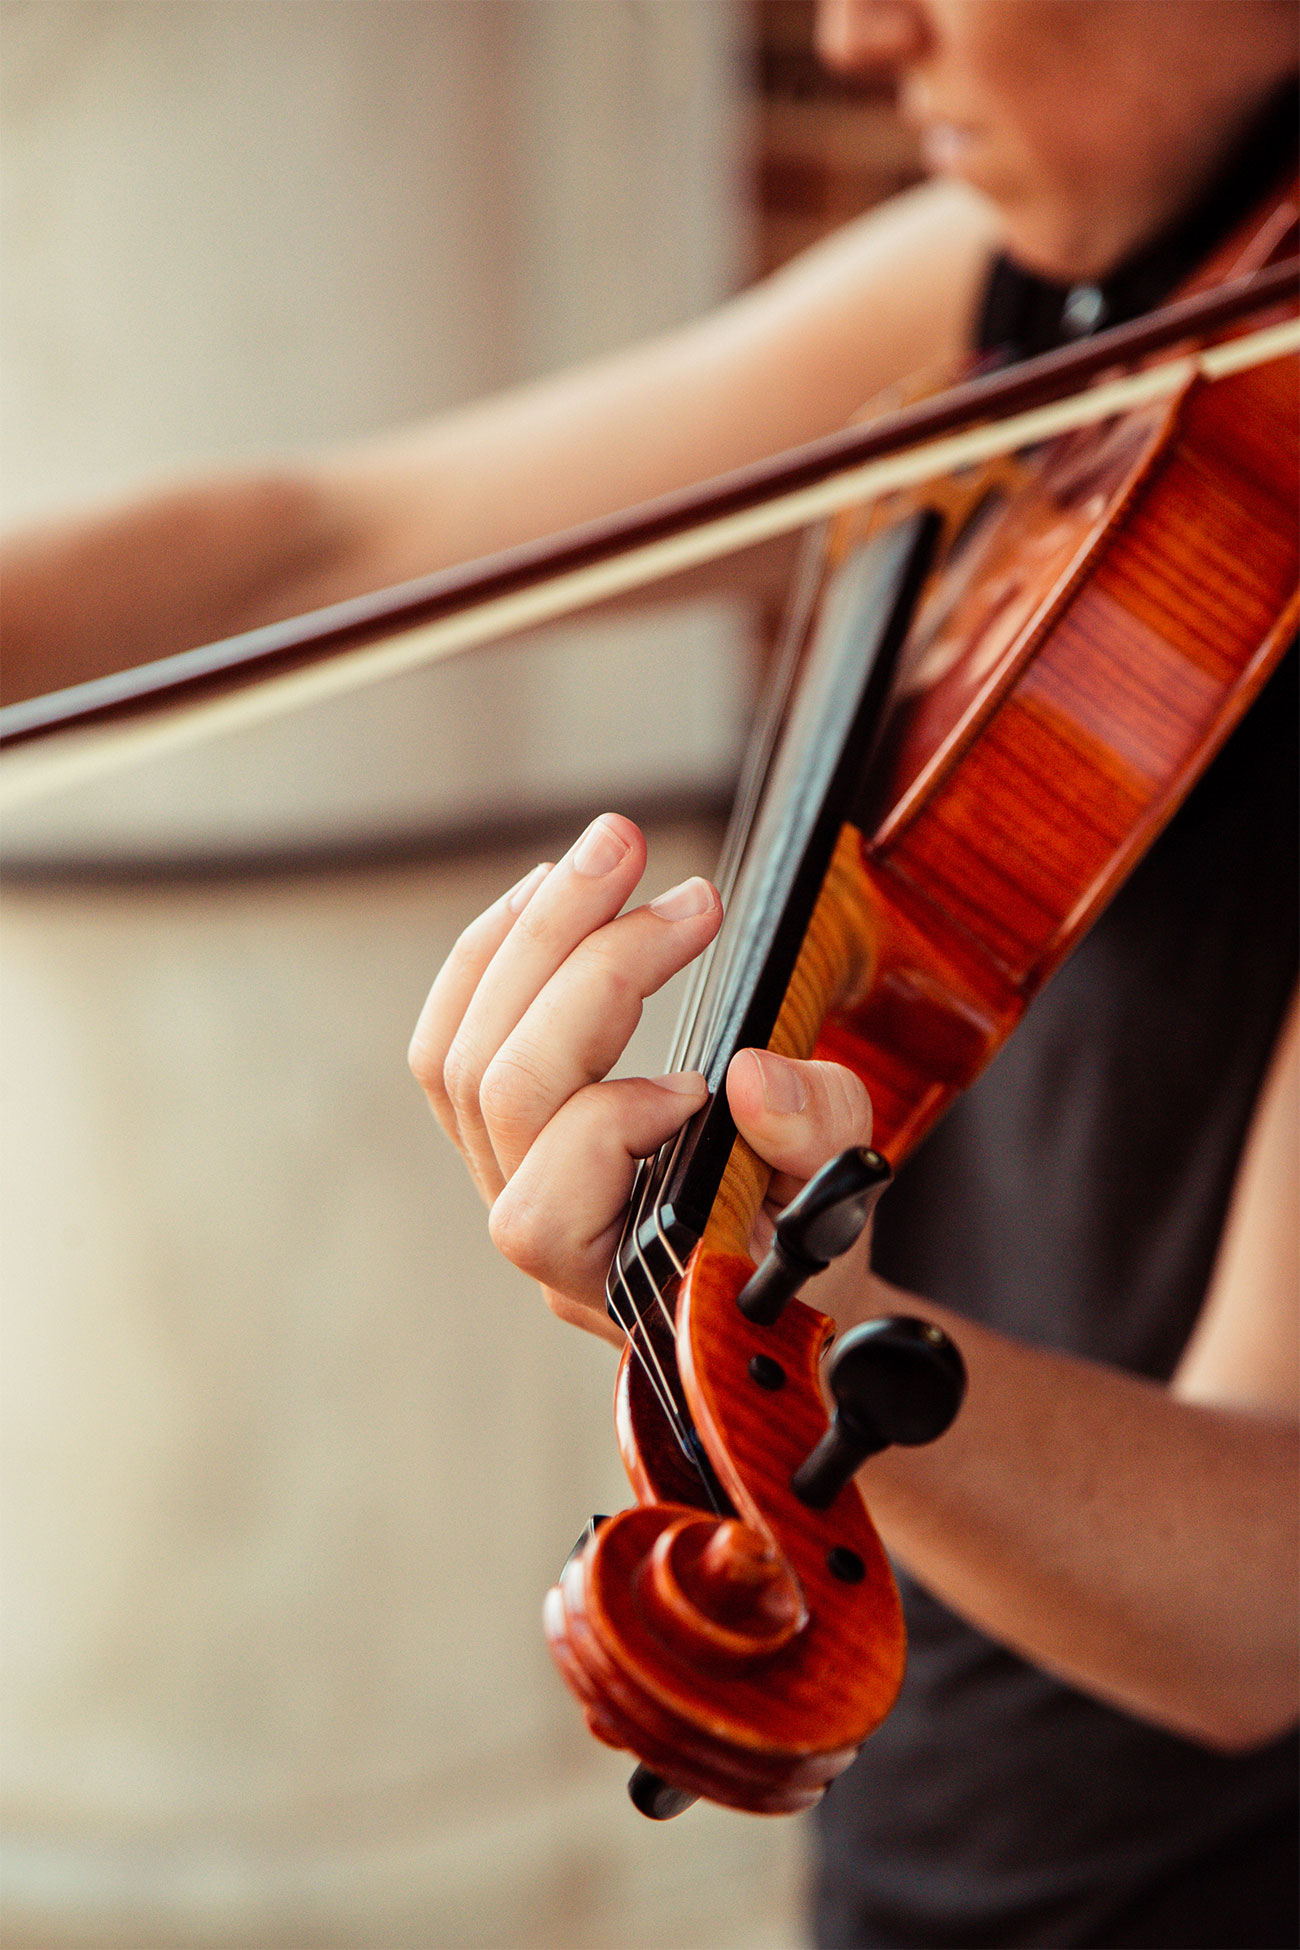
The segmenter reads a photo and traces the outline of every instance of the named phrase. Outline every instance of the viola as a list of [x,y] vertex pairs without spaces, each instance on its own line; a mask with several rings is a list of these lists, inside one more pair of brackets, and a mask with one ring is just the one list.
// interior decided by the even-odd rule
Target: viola
[[[981,1069],[1161,828],[1257,694],[1294,633],[1297,611],[1295,262],[1269,265],[1295,224],[1294,196],[1280,198],[1183,299],[1156,316],[916,405],[771,463],[559,539],[2,712],[0,798],[30,796],[128,761],[134,750],[223,727],[573,609],[813,518],[834,517],[793,608],[772,701],[746,770],[719,878],[728,916],[690,994],[670,1063],[705,1073],[710,1102],[640,1173],[609,1283],[609,1308],[626,1330],[615,1423],[637,1504],[590,1527],[545,1604],[547,1638],[596,1735],[637,1755],[633,1797],[660,1818],[702,1795],[736,1808],[780,1813],[813,1803],[888,1710],[902,1677],[905,1643],[897,1592],[853,1473],[874,1448],[937,1436],[961,1402],[961,1356],[933,1327],[900,1319],[846,1334],[828,1370],[837,1410],[828,1429],[819,1377],[832,1326],[795,1296],[804,1279],[853,1242],[895,1167]],[[778,1221],[772,1250],[757,1268],[748,1253],[768,1174],[736,1134],[721,1086],[730,1055],[746,1044],[845,1062],[865,1081],[876,1112],[875,1148],[834,1160]]]

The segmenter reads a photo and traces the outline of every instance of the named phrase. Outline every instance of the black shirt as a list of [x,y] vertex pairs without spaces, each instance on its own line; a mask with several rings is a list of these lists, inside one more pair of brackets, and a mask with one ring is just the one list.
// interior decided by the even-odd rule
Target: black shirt
[[[1296,976],[1300,941],[1295,650],[1110,908],[1028,1013],[1010,1043],[905,1167],[877,1215],[876,1265],[887,1278],[1027,1342],[1068,1350],[1159,1379],[1171,1374],[1203,1302],[1246,1131]],[[904,1576],[910,1665],[898,1706],[819,1809],[816,1938],[827,1950],[1092,1945],[1255,1950],[1296,1943],[1296,1738],[1230,1757],[1150,1727],[1063,1684],[981,1635]],[[1274,176],[1279,149],[1294,154],[1295,92],[1289,89],[1190,220],[1084,300],[1000,262],[990,276],[980,342],[1022,354],[1149,307],[1184,275],[1193,231],[1202,254]]]

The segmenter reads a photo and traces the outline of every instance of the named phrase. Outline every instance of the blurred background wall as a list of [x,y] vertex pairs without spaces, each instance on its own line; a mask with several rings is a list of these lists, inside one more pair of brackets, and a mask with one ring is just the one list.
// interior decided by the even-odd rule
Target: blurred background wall
[[[587,1739],[539,1641],[539,1599],[588,1513],[627,1500],[612,1444],[607,1351],[560,1329],[485,1243],[481,1212],[404,1075],[404,1044],[425,986],[464,921],[603,801],[651,807],[653,885],[711,866],[750,693],[749,619],[722,604],[555,633],[146,770],[15,823],[3,915],[6,1739],[3,1789],[7,1943],[21,1950],[192,1946],[749,1946],[797,1943],[798,1829],[700,1809],[665,1829],[642,1823],[621,1792],[627,1765]],[[911,160],[883,104],[819,82],[797,0],[230,0],[6,0],[3,24],[3,511],[6,521],[71,508],[167,475],[367,431],[674,323],[906,178]],[[676,1000],[651,1008],[631,1062],[658,1067]]]

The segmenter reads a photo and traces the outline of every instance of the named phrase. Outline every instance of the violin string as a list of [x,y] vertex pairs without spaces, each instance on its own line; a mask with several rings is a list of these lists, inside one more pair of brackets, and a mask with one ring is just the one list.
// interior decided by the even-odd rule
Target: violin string
[[[674,1345],[677,1337],[675,1314],[668,1307],[664,1288],[651,1271],[640,1242],[640,1232],[645,1206],[649,1202],[656,1234],[664,1248],[675,1277],[681,1277],[683,1266],[669,1243],[662,1227],[660,1202],[657,1195],[648,1195],[641,1202],[637,1224],[633,1231],[633,1245],[644,1274],[656,1299],[656,1305]],[[684,1131],[678,1133],[669,1156],[674,1156],[684,1137]],[[647,1173],[647,1186],[655,1174]]]
[[[650,1383],[684,1460],[697,1480],[708,1504],[717,1514],[722,1515],[726,1505],[720,1501],[715,1483],[702,1463],[699,1441],[689,1421],[679,1408],[658,1360],[643,1319],[633,1308],[633,1327],[629,1334],[630,1345]],[[650,1363],[662,1378],[662,1386],[656,1382]]]
[[[746,867],[749,845],[783,731],[824,578],[823,561],[828,522],[820,522],[806,529],[774,660],[774,677],[751,736],[717,870],[717,882],[723,906],[728,915]],[[701,1070],[716,1068],[716,1023],[728,989],[728,969],[740,946],[736,931],[725,928],[700,963],[677,1025],[669,1060],[671,1069],[682,1067],[693,1048]]]
[[670,1406],[669,1378],[665,1374],[653,1347],[640,1345],[645,1329],[624,1274],[618,1267],[610,1267],[610,1276],[606,1282],[606,1296],[610,1310],[628,1337],[631,1347],[659,1401],[659,1405],[668,1416],[674,1412]]
[[[648,1208],[657,1204],[657,1187],[663,1183],[664,1175],[661,1165],[662,1150],[652,1158],[643,1160],[639,1167],[627,1218],[615,1265],[619,1278],[623,1279],[619,1262],[625,1246],[629,1245],[639,1264],[648,1287],[656,1295],[656,1302],[672,1336],[675,1341],[675,1326],[666,1308],[659,1285],[646,1261],[639,1242],[640,1231]],[[630,1289],[626,1288],[634,1317],[640,1321],[640,1312],[631,1296]]]
[[614,1307],[615,1314],[627,1337],[633,1356],[637,1361],[663,1413],[681,1442],[680,1418],[665,1376],[652,1348],[645,1342],[644,1325],[635,1313],[626,1317]]
[[[684,1455],[693,1463],[687,1429],[672,1393],[670,1384],[622,1272],[611,1274],[609,1296],[611,1309],[627,1335],[633,1354],[638,1361]],[[626,1300],[626,1313],[620,1305],[619,1295]]]
[[825,545],[830,523],[822,521],[808,528],[803,535],[790,596],[781,625],[775,659],[775,677],[754,730],[738,785],[733,812],[718,867],[719,889],[726,903],[736,884],[753,827],[759,801],[765,787],[798,672],[802,649],[824,580]]
[[[675,1251],[662,1225],[661,1209],[656,1202],[653,1218],[656,1232],[662,1248],[674,1269],[676,1276],[680,1278],[684,1273],[684,1268]],[[676,1318],[669,1320],[669,1330],[676,1341]],[[667,1319],[667,1308],[660,1291],[660,1306]]]
[[[682,1454],[699,1481],[711,1504],[718,1507],[714,1490],[699,1464],[693,1433],[681,1411],[642,1312],[638,1306],[621,1264],[623,1249],[630,1244],[674,1345],[677,1338],[675,1322],[667,1307],[663,1288],[650,1269],[640,1242],[638,1224],[629,1222],[606,1284],[610,1310],[627,1335],[630,1347],[649,1383]],[[654,1211],[655,1226],[675,1275],[680,1275],[683,1267],[662,1229],[657,1204]]]
[[[770,772],[821,584],[821,548],[825,532],[824,522],[806,534],[776,661],[777,677],[750,744],[716,875],[724,907],[728,907],[744,866],[747,845]],[[703,1066],[715,1067],[711,1046],[719,1000],[727,986],[727,968],[736,951],[734,936],[723,948],[721,939],[700,961],[678,1020],[669,1055],[669,1069],[680,1069],[697,1037],[703,1044],[696,1052]],[[662,1250],[679,1278],[684,1269],[662,1225],[658,1189],[666,1180],[687,1138],[685,1126],[653,1165],[644,1167],[635,1199],[635,1218],[629,1234],[669,1333],[675,1338],[677,1330],[662,1289],[654,1278],[638,1242],[648,1212]],[[710,1018],[701,1031],[700,1016],[715,978]],[[720,964],[715,960],[720,948],[724,958]]]
[[[674,1346],[677,1338],[675,1316],[668,1306],[664,1289],[651,1268],[641,1244],[641,1225],[648,1204],[656,1233],[665,1248],[673,1272],[672,1277],[680,1277],[683,1267],[663,1234],[658,1196],[649,1189],[657,1177],[660,1184],[663,1177],[648,1169],[646,1176],[646,1190],[639,1201],[635,1224],[630,1230],[631,1244],[646,1284],[655,1297],[655,1304]],[[679,1132],[673,1143],[673,1155],[684,1134]]]
[[[746,846],[768,776],[799,665],[800,653],[817,600],[825,523],[807,533],[776,658],[777,678],[750,743],[716,874],[724,908],[728,906],[744,864]],[[648,1215],[664,1254],[678,1277],[685,1271],[662,1225],[658,1193],[671,1171],[687,1138],[685,1126],[658,1156],[642,1165],[631,1203],[631,1217],[625,1235],[635,1253],[669,1335],[676,1340],[676,1324],[665,1295],[640,1246],[641,1231]],[[716,993],[726,989],[727,966],[735,951],[729,942],[721,965],[716,962],[719,943],[700,958],[676,1025],[668,1058],[668,1070],[679,1070],[699,1031],[700,1016],[712,980],[716,977]],[[697,1052],[707,1063],[711,1052],[706,1046]]]
[[639,1318],[634,1318],[629,1331],[629,1344],[683,1453],[689,1453],[684,1425],[664,1372],[648,1336],[644,1322]]
[[[729,1506],[720,1497],[716,1479],[701,1461],[697,1437],[690,1439],[692,1434],[687,1423],[675,1421],[674,1425],[683,1454],[698,1479],[708,1504],[720,1517]],[[654,1213],[654,1224],[660,1243],[677,1276],[684,1274],[684,1268],[662,1226],[661,1209],[656,1202]],[[675,1345],[677,1338],[676,1323],[668,1315],[662,1288],[655,1282],[654,1289]],[[637,1242],[637,1250],[644,1266],[644,1257]]]

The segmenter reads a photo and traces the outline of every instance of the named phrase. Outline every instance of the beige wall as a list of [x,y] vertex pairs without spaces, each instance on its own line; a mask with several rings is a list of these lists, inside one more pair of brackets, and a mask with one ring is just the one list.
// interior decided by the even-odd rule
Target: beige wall
[[[625,1799],[626,1762],[592,1742],[550,1667],[539,1634],[539,1600],[588,1514],[627,1501],[612,1442],[609,1354],[554,1324],[526,1282],[492,1259],[475,1203],[402,1072],[401,1049],[425,982],[456,931],[531,854],[364,878],[55,899],[11,894],[4,914],[6,1347],[5,1390],[9,1732],[5,1790],[6,1944],[28,1950],[236,1945],[519,1950],[779,1950],[793,1941],[794,1829],[700,1808],[665,1828],[644,1823]],[[686,828],[652,835],[659,886],[709,860],[717,835]],[[647,1014],[639,1060],[657,1064],[673,1006],[663,999]]]
[[10,516],[114,490],[164,471],[358,431],[499,383],[515,366],[516,142],[509,125],[513,11],[508,5],[323,4],[316,0],[29,0],[5,6],[5,504]]
[[681,321],[729,287],[748,254],[737,223],[717,221],[735,186],[734,15],[728,0],[6,0],[0,11],[4,171],[3,374],[0,396],[6,520],[110,492],[175,469],[363,432]]
[[[4,201],[0,285],[0,521],[64,509],[171,474],[381,428],[681,321],[732,287],[748,254],[734,202],[739,148],[736,29],[731,0],[4,0],[0,90]],[[79,794],[7,826],[9,856],[178,851],[421,830],[483,816],[497,802],[519,813],[663,780],[696,787],[730,767],[746,698],[734,620],[699,611],[658,618],[649,659],[645,623],[562,632],[546,658],[488,657],[469,670],[424,672]],[[486,764],[478,726],[490,726],[498,761]],[[557,716],[582,736],[555,739]]]
[[[699,1809],[666,1830],[640,1822],[621,1794],[625,1764],[587,1740],[545,1657],[536,1626],[540,1596],[588,1512],[624,1499],[610,1435],[607,1354],[559,1328],[484,1243],[481,1215],[404,1074],[402,1046],[425,985],[460,925],[533,857],[510,851],[397,872],[83,893],[11,892],[3,916],[6,1543],[10,1717],[4,1790],[8,1942],[19,1947],[344,1946],[771,1947],[794,1942],[795,1830]],[[731,9],[719,0],[147,0],[36,0],[4,8],[7,233],[2,404],[9,515],[71,504],[160,473],[380,424],[687,314],[726,288],[742,255],[732,209]],[[700,785],[726,769],[742,699],[734,622],[700,615],[658,633],[559,641],[549,661],[437,676],[136,782],[19,834],[31,852],[222,846],[425,825],[526,786],[532,809],[635,781]],[[694,681],[711,732],[683,748],[666,713],[631,745],[589,725],[566,739],[587,769],[554,764],[594,669],[655,669]],[[716,832],[682,824],[655,834],[655,884],[710,863]],[[638,1060],[657,1064],[673,1004],[649,1011]]]

